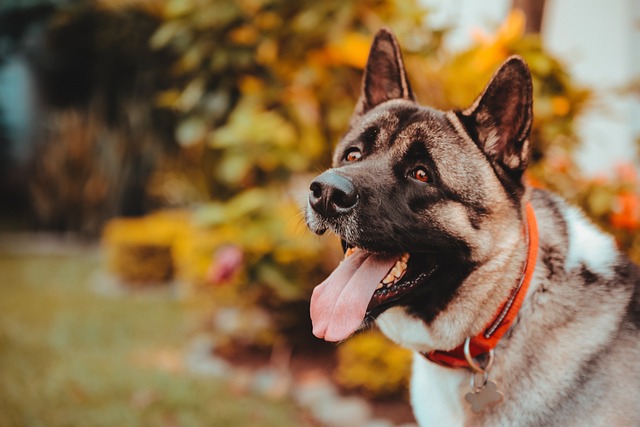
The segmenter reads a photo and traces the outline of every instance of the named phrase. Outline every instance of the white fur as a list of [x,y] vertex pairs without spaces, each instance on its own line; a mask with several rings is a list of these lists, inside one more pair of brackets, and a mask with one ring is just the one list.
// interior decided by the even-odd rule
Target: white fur
[[424,352],[434,348],[434,342],[433,338],[425,326],[424,322],[407,314],[403,307],[397,306],[384,311],[377,319],[376,323],[383,333],[397,344],[403,347],[419,352]]
[[488,131],[485,137],[484,145],[483,147],[485,152],[492,153],[499,150],[495,148],[500,139],[498,129],[491,127]]
[[464,413],[460,389],[462,384],[468,375],[466,370],[446,368],[426,360],[417,352],[414,356],[411,386],[411,398],[414,414],[420,426],[453,427],[462,426]]
[[613,239],[608,235],[604,234],[588,221],[578,209],[569,206],[565,211],[565,218],[568,225],[568,240],[569,244],[566,262],[566,270],[570,271],[578,267],[582,264],[586,265],[590,270],[609,278],[615,274],[610,267],[616,262],[617,252],[616,247]]

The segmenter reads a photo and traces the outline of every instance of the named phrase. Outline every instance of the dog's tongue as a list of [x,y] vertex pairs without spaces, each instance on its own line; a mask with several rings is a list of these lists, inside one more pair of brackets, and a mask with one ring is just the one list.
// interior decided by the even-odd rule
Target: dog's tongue
[[313,332],[316,337],[333,342],[341,341],[347,338],[359,328],[366,314],[366,310],[378,284],[382,280],[397,261],[398,257],[385,256],[371,253],[358,249],[351,255],[344,259],[328,278],[314,289],[311,299],[310,312],[313,325]]

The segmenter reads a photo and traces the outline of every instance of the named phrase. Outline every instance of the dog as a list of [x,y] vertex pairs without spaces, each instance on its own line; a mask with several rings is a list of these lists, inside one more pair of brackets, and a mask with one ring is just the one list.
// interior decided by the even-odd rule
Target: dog
[[602,232],[578,210],[550,192],[528,186],[524,174],[529,159],[529,135],[532,123],[532,80],[527,64],[519,56],[508,57],[470,108],[446,112],[418,105],[407,77],[399,44],[391,31],[383,27],[374,38],[362,79],[361,93],[347,131],[335,148],[332,167],[311,182],[305,216],[308,228],[319,235],[329,230],[341,237],[347,255],[333,273],[313,291],[310,308],[314,336],[337,343],[373,322],[388,338],[414,352],[411,383],[411,404],[420,426],[640,426],[640,273],[638,267],[619,252],[613,239]]

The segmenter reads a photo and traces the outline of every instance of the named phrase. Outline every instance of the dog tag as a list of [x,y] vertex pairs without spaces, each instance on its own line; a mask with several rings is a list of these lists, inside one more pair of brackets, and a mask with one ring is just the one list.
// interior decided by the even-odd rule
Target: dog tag
[[465,395],[465,399],[471,406],[472,411],[475,413],[482,413],[488,408],[502,402],[504,396],[497,389],[496,383],[492,381],[486,381],[486,383],[481,387]]

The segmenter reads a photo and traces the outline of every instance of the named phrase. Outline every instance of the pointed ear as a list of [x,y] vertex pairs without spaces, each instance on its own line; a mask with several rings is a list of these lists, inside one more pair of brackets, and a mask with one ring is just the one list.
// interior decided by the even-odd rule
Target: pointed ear
[[511,175],[521,176],[527,166],[529,153],[528,140],[533,117],[532,108],[532,82],[530,72],[527,65],[521,57],[513,56],[506,60],[494,75],[482,94],[478,98],[471,107],[457,114],[472,138],[492,161],[501,166]]
[[381,28],[374,37],[365,69],[361,89],[361,95],[356,108],[356,114],[361,115],[383,102],[393,99],[400,99],[415,100],[406,73],[399,44],[391,31],[387,28]]

